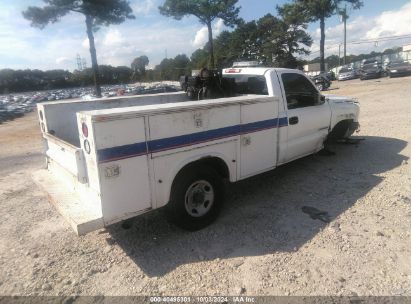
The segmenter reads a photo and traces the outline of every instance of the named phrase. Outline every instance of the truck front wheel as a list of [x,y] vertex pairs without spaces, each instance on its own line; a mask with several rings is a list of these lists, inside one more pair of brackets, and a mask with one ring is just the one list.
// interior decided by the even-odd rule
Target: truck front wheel
[[166,205],[166,210],[168,218],[171,222],[184,229],[191,231],[202,229],[211,223],[215,220],[222,206],[224,198],[224,186],[221,178],[216,171],[211,168],[204,166],[192,167],[180,173],[176,178],[173,184],[170,202]]

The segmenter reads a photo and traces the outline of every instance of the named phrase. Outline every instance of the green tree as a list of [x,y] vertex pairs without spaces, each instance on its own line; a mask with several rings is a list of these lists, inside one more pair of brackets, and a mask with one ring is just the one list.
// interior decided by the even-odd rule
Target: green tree
[[161,80],[173,80],[172,78],[173,60],[172,58],[164,58],[160,63],[160,64],[155,67],[155,70],[158,71],[160,76]]
[[129,67],[125,66],[119,66],[113,68],[113,76],[117,83],[129,83],[132,75],[132,71]]
[[191,60],[191,64],[190,64],[192,69],[199,69],[204,68],[207,64],[207,62],[209,57],[209,53],[204,48],[200,48],[193,52],[190,58]]
[[288,18],[280,18],[268,14],[259,19],[248,22],[241,22],[233,32],[224,32],[215,39],[216,59],[219,67],[227,67],[235,61],[242,60],[254,60],[262,62],[268,66],[274,66],[294,68],[301,64],[294,55],[305,54],[309,52],[305,47],[312,44],[311,38],[305,31],[304,26],[299,21]]
[[271,15],[272,14],[268,14],[260,18],[257,22],[257,35],[260,47],[259,48],[259,53],[260,60],[264,62],[270,66],[282,66],[282,62],[286,56],[285,43],[285,37],[287,33],[287,28],[285,24],[278,18]]
[[294,10],[287,4],[281,7],[277,6],[277,10],[278,14],[281,18],[281,22],[280,26],[282,29],[280,30],[281,34],[280,38],[281,38],[284,54],[282,66],[285,67],[295,68],[300,63],[296,59],[294,55],[307,55],[311,52],[305,47],[311,47],[313,41],[311,37],[307,32],[307,23],[301,12],[299,12]]
[[101,97],[101,91],[99,79],[99,75],[95,45],[93,32],[97,30],[99,26],[108,26],[112,24],[119,24],[123,22],[127,19],[134,19],[131,8],[128,1],[124,0],[44,0],[46,5],[42,7],[29,6],[23,13],[23,16],[30,21],[32,26],[42,29],[50,23],[56,23],[64,16],[72,12],[84,15],[89,43],[96,94],[99,97]]
[[[268,66],[274,66],[294,68],[302,64],[294,55],[306,54],[310,52],[305,48],[311,45],[312,41],[310,36],[305,31],[306,25],[298,20],[292,19],[290,15],[280,18],[268,14],[259,19],[248,22],[241,21],[233,32],[223,31],[219,36],[214,39],[215,58],[216,66],[221,69],[231,66],[235,61],[254,60],[261,62]],[[208,44],[204,48],[197,50],[192,54],[191,59],[193,68],[203,68],[204,59],[208,56]]]
[[256,21],[252,21],[245,23],[246,22],[241,22],[235,31],[232,32],[229,51],[230,51],[232,57],[232,61],[239,60],[262,60],[261,55],[261,41]]
[[133,70],[133,74],[132,76],[133,80],[137,78],[141,79],[141,77],[143,77],[145,75],[146,67],[149,63],[149,60],[147,56],[145,55],[141,55],[143,56],[136,57],[131,64],[131,69]]
[[326,61],[328,64],[329,68],[331,68],[338,67],[340,63],[340,59],[338,55],[332,55],[327,57]]
[[236,7],[238,0],[166,0],[163,5],[159,7],[160,13],[166,16],[173,17],[177,20],[181,20],[185,16],[192,15],[197,17],[201,23],[207,26],[208,31],[209,55],[209,68],[214,69],[215,60],[214,59],[213,34],[212,29],[212,24],[215,19],[222,19],[225,25],[231,27],[235,26],[239,20],[238,15],[241,7]]
[[179,54],[175,58],[163,59],[160,64],[155,67],[155,71],[159,74],[162,80],[178,80],[180,76],[184,75],[189,72],[190,60],[185,54]]
[[292,12],[292,14],[301,16],[306,21],[313,22],[320,21],[320,30],[321,34],[320,39],[320,68],[323,73],[325,70],[324,48],[325,44],[325,19],[337,14],[344,14],[340,7],[343,2],[350,5],[353,9],[357,9],[361,8],[363,4],[362,0],[293,0],[292,4],[285,5],[288,11]]
[[185,75],[189,70],[190,59],[184,54],[178,54],[174,59],[173,67],[177,76]]
[[227,31],[223,31],[214,41],[215,56],[216,68],[221,69],[226,68],[231,66],[235,59],[237,54],[236,50],[231,47],[232,43],[232,33]]

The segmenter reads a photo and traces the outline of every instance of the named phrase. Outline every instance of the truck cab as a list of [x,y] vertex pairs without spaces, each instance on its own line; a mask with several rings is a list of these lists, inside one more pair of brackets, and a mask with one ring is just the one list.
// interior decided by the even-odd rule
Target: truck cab
[[[316,87],[314,83],[303,73],[297,70],[289,69],[267,69],[259,68],[243,69],[233,68],[224,70],[224,77],[234,78],[241,94],[244,88],[248,86],[248,93],[255,91],[255,83],[259,80],[257,93],[272,96],[278,100],[278,114],[286,126],[280,132],[279,150],[276,164],[279,165],[316,152],[323,147],[324,141],[330,136],[341,138],[348,137],[358,128],[358,122],[359,108],[358,103],[350,98],[323,95]],[[339,134],[330,134],[332,130],[339,131]],[[351,112],[344,117],[346,111]],[[337,123],[341,123],[335,130]]]

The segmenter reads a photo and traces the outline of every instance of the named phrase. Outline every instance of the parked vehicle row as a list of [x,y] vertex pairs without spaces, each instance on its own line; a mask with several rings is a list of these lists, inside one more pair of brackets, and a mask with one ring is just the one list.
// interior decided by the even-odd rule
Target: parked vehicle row
[[340,81],[350,80],[353,79],[360,78],[360,80],[375,79],[386,76],[390,77],[411,76],[411,63],[408,61],[399,59],[395,61],[389,62],[383,65],[377,60],[373,59],[369,59],[363,61],[359,69],[348,67],[342,67],[339,72],[337,79]]
[[[89,100],[96,99],[93,87],[86,87],[84,88],[71,88],[56,90],[33,92],[28,92],[16,94],[10,94],[0,95],[0,123],[20,117],[33,110],[37,103],[51,101],[59,101],[71,99],[78,99]],[[171,92],[177,92],[179,89],[176,82],[169,82],[165,83],[156,83],[137,86],[121,85],[116,85],[102,86],[102,94],[104,98],[111,98],[119,96],[127,96],[153,94]]]

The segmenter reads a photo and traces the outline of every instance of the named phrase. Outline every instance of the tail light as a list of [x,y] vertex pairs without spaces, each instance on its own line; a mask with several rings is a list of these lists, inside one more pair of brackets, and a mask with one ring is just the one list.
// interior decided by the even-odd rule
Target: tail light
[[82,132],[83,134],[87,139],[88,135],[88,129],[87,124],[83,122],[82,125]]
[[226,68],[225,73],[241,73],[241,69],[227,69]]

